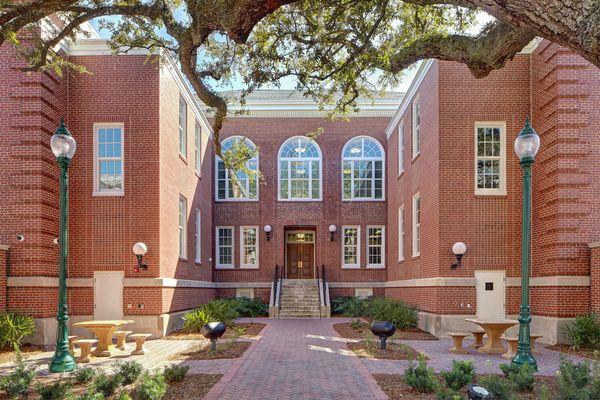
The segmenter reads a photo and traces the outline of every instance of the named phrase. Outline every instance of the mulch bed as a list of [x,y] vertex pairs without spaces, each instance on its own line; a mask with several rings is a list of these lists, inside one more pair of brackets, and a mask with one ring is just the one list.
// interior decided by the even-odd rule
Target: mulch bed
[[[564,344],[557,344],[550,346],[546,346],[547,349],[564,353],[581,357],[591,359],[597,359],[600,354],[600,349],[596,349],[582,348],[576,351],[572,346]],[[597,357],[593,356],[595,352],[599,352]]]
[[[421,393],[416,391],[405,383],[402,375],[396,374],[374,374],[373,376],[383,391],[389,396],[390,400],[403,399],[433,400],[437,399],[435,393]],[[550,399],[556,398],[558,387],[556,377],[544,376],[536,376],[536,381],[533,392],[526,393],[516,393],[516,399],[523,400],[537,400],[539,397],[539,388],[546,385],[550,391]],[[466,397],[466,388],[462,392]]]
[[414,360],[420,358],[428,359],[423,354],[418,352],[407,345],[403,344],[390,343],[388,342],[385,350],[379,348],[379,340],[369,345],[364,342],[352,343],[347,343],[348,348],[354,352],[358,357],[363,358],[399,360]]
[[[369,329],[370,325],[367,323],[362,323],[354,328],[352,323],[348,322],[346,323],[338,323],[333,325],[334,330],[343,338],[356,339],[363,339],[368,335],[373,336]],[[417,328],[409,328],[411,329],[400,331],[398,329],[390,339],[397,340],[439,340],[438,338],[428,333]]]
[[[267,324],[253,322],[255,323],[239,323],[227,328],[226,332],[223,337],[224,339],[243,338],[252,338],[258,335]],[[183,330],[179,330],[171,333],[164,337],[164,339],[171,340],[205,340],[206,338],[199,333],[188,333]]]
[[[26,345],[22,345],[20,348],[22,354],[25,359],[32,356],[42,353],[47,350],[42,346]],[[15,353],[13,349],[6,349],[0,350],[0,364],[2,364],[10,362],[15,361]]]
[[213,374],[196,374],[192,375],[188,374],[182,382],[170,383],[164,399],[174,400],[202,399],[220,379],[223,375]]
[[192,347],[193,348],[177,354],[171,357],[171,359],[183,360],[203,360],[226,359],[237,358],[241,357],[251,344],[250,342],[222,341],[218,341],[217,348],[215,351],[211,351],[211,344],[204,344]]

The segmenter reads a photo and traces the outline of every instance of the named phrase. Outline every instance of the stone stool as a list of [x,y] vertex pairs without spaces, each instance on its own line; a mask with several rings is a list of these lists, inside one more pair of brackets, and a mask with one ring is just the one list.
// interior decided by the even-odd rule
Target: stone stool
[[483,338],[486,333],[485,331],[481,330],[474,330],[469,332],[474,336],[474,342],[470,347],[477,349],[483,346],[484,345],[483,340]]
[[543,337],[543,335],[531,334],[530,333],[530,337],[531,347],[532,353],[536,354],[540,354],[540,351],[535,348],[535,346],[536,340]]
[[124,351],[125,349],[125,344],[127,336],[131,334],[133,332],[131,331],[115,331],[114,334],[116,338],[116,348],[117,348]]
[[75,335],[71,335],[69,336],[68,337],[69,346],[69,350],[72,354],[74,351],[74,346],[73,341],[79,338],[80,337]]
[[515,355],[517,351],[518,347],[518,337],[508,337],[504,336],[500,338],[505,341],[507,341],[506,342],[508,346],[507,352],[501,355],[503,358],[508,359],[512,359]]
[[73,344],[79,347],[81,351],[80,355],[77,359],[77,363],[87,363],[90,361],[89,356],[91,352],[91,347],[97,344],[99,340],[93,339],[78,339],[73,341]]
[[133,334],[128,337],[132,338],[136,342],[136,346],[135,350],[130,354],[135,355],[143,355],[147,353],[147,351],[144,347],[144,342],[145,344],[146,339],[152,336],[152,334]]
[[465,337],[469,336],[469,334],[464,332],[447,332],[447,336],[448,334],[452,338],[454,342],[454,346],[448,350],[451,352],[457,354],[464,354],[468,353],[466,349],[463,346],[463,341]]

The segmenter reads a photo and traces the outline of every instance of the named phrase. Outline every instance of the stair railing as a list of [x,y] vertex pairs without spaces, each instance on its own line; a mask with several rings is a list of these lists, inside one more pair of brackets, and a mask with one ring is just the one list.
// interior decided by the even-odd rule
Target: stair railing
[[284,272],[284,268],[283,265],[280,269],[279,277],[278,282],[278,287],[279,285],[278,292],[278,299],[277,303],[278,309],[278,318],[279,318],[281,307],[281,300],[282,284]]
[[272,305],[273,307],[277,307],[278,303],[278,295],[277,297],[278,289],[278,275],[279,267],[277,264],[275,267],[273,279],[272,288],[273,291],[272,296]]
[[319,272],[320,271],[318,267],[317,268],[317,272],[316,276],[317,284],[318,302],[319,306],[319,317],[321,320],[322,316],[322,309],[324,304],[322,300],[321,283]]
[[321,275],[322,286],[323,304],[326,308],[328,305],[328,299],[327,292],[328,294],[327,287],[327,283],[326,270],[324,265],[321,266],[322,277]]

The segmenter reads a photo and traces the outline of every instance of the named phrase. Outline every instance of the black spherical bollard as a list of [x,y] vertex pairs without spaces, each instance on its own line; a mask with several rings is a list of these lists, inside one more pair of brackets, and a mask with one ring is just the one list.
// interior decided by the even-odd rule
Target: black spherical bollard
[[211,352],[216,350],[217,339],[221,337],[225,333],[226,329],[225,325],[221,322],[209,322],[203,326],[201,330],[201,334],[206,338],[211,340]]
[[488,390],[480,386],[473,385],[469,385],[468,390],[468,396],[469,400],[482,400],[493,399],[493,395],[490,394]]
[[396,327],[393,323],[386,321],[373,321],[370,328],[371,332],[376,336],[380,337],[380,349],[386,349],[386,343],[387,339],[393,335],[396,331]]

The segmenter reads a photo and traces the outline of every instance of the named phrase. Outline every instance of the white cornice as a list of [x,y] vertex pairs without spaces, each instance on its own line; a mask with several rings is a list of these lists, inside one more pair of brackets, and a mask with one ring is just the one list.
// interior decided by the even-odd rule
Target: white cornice
[[386,137],[389,138],[392,133],[399,122],[402,116],[411,102],[418,90],[420,85],[430,68],[433,64],[435,60],[429,59],[422,62],[406,93],[395,114],[392,118],[385,131],[386,133]]
[[[254,110],[241,114],[236,114],[234,113],[228,114],[228,119],[235,118],[325,118],[329,115],[327,111],[320,111],[316,109],[310,110],[304,110],[294,109],[293,107],[287,108],[282,107],[280,110]],[[378,117],[389,118],[394,115],[395,108],[388,110],[363,110],[362,108],[360,112],[349,114],[347,117],[351,119],[359,117]],[[284,100],[279,104],[285,104]]]
[[[68,47],[68,54],[71,56],[81,56],[104,55],[112,55],[114,54],[111,48],[107,44],[107,40],[103,39],[79,39],[74,42],[69,42]],[[121,55],[147,55],[152,54],[147,49],[132,49]]]

